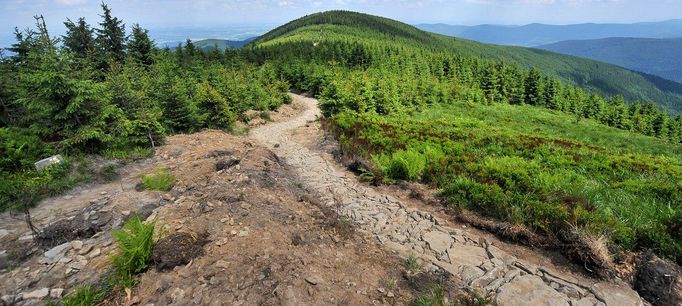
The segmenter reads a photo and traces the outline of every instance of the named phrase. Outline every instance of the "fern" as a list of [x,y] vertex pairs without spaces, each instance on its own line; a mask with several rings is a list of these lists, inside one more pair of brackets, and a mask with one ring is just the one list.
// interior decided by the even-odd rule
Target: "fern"
[[115,230],[112,234],[118,245],[118,253],[112,257],[112,263],[120,278],[120,283],[127,288],[133,284],[133,276],[147,269],[153,246],[153,238],[155,227],[154,221],[148,224],[143,223],[140,218],[136,215],[126,223],[121,230]]

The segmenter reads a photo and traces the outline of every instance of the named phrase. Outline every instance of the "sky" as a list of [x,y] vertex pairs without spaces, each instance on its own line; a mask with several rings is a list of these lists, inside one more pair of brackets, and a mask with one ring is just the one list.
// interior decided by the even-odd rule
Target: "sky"
[[[149,29],[173,27],[200,27],[242,25],[264,25],[272,27],[311,13],[333,9],[353,10],[396,19],[410,24],[427,23],[441,23],[471,25],[480,24],[523,24],[534,23],[563,24],[593,22],[601,23],[608,22],[628,23],[643,21],[659,21],[671,19],[682,19],[682,0],[391,0],[188,0],[104,0],[112,9],[114,15],[124,20],[127,24],[138,23]],[[58,33],[64,32],[62,22],[68,18],[85,17],[91,25],[99,21],[100,0],[0,0],[0,36],[10,36],[15,26],[22,28],[33,25],[35,14],[43,14],[49,27]]]

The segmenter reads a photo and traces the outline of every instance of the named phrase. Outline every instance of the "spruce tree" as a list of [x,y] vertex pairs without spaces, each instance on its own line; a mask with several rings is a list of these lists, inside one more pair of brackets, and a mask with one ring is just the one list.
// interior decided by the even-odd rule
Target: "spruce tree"
[[185,83],[180,77],[175,77],[174,79],[170,80],[169,89],[165,96],[163,103],[163,117],[164,123],[167,129],[175,133],[192,132],[197,125],[198,119],[196,115],[196,111],[191,102],[188,89]]
[[482,77],[480,87],[484,92],[487,103],[490,104],[494,103],[501,102],[502,98],[500,94],[500,82],[498,78],[498,70],[493,65],[489,65],[482,71]]
[[105,3],[100,3],[103,11],[102,20],[99,24],[100,28],[96,30],[97,36],[96,40],[98,47],[108,61],[115,61],[120,62],[124,59],[126,46],[125,43],[126,38],[125,35],[125,26],[121,20],[111,15],[111,10]]
[[219,93],[209,82],[205,81],[200,83],[196,86],[197,91],[196,96],[197,103],[200,110],[201,111],[200,120],[203,126],[210,128],[227,129],[231,128],[236,120],[236,116],[231,110],[226,98]]
[[659,112],[654,116],[652,124],[654,132],[656,137],[663,138],[668,138],[669,130],[669,122],[670,118],[668,112]]
[[153,41],[149,37],[148,30],[141,28],[138,24],[134,24],[132,28],[132,34],[129,42],[127,47],[130,57],[136,62],[147,66],[153,64],[152,55],[152,51],[154,47]]
[[31,129],[47,141],[59,141],[66,148],[88,151],[94,153],[103,148],[118,135],[121,122],[125,120],[121,111],[106,101],[102,84],[85,79],[78,78],[78,73],[70,68],[67,61],[50,52],[42,52],[29,55],[31,68],[20,74],[20,79],[18,91],[18,100],[28,111],[29,120]]
[[540,105],[543,98],[542,96],[541,83],[541,77],[540,73],[536,68],[532,68],[529,72],[525,80],[524,87],[524,97],[525,95],[524,103],[532,105]]
[[71,52],[73,52],[78,58],[85,58],[90,52],[94,51],[95,45],[93,34],[94,30],[86,23],[85,19],[81,17],[76,23],[69,19],[64,23],[67,29],[66,34],[62,36],[64,47]]
[[32,29],[28,29],[22,32],[22,31],[15,27],[15,31],[14,33],[16,41],[12,46],[6,49],[11,52],[16,53],[12,60],[16,63],[20,65],[25,64],[28,57],[29,52],[35,47],[35,41],[34,37],[35,33]]

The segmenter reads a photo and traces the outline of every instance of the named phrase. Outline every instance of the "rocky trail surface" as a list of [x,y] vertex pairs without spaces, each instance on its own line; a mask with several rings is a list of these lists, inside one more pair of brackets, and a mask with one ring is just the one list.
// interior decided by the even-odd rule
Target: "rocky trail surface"
[[[155,220],[160,239],[154,248],[152,267],[139,276],[137,285],[129,292],[119,292],[107,297],[105,305],[405,305],[420,297],[427,298],[440,288],[451,303],[463,297],[484,296],[498,305],[646,305],[630,287],[619,281],[608,282],[592,279],[531,249],[502,242],[490,234],[457,224],[436,209],[410,197],[404,189],[393,187],[371,187],[359,182],[354,175],[339,164],[329,152],[335,145],[327,141],[317,120],[320,115],[316,100],[292,94],[293,102],[272,114],[272,122],[256,122],[248,135],[235,135],[213,130],[169,137],[152,158],[127,164],[119,169],[119,178],[112,182],[78,187],[61,196],[43,200],[32,212],[34,224],[52,234],[51,240],[35,243],[21,215],[0,213],[0,305],[41,305],[69,294],[80,286],[101,284],[110,269],[110,255],[117,250],[110,233],[136,212],[149,221]],[[140,175],[165,166],[178,180],[169,193],[139,189]]]
[[284,163],[292,167],[305,185],[321,195],[321,202],[330,207],[338,207],[342,214],[352,219],[363,234],[375,237],[382,245],[404,257],[417,256],[426,262],[446,271],[484,296],[492,295],[497,305],[644,305],[639,295],[624,282],[609,282],[593,280],[569,273],[560,272],[551,267],[539,266],[502,250],[484,238],[461,229],[448,226],[432,214],[409,207],[394,197],[380,193],[372,188],[359,183],[351,173],[340,168],[322,152],[309,149],[292,135],[296,130],[304,127],[318,118],[320,114],[316,99],[296,95],[292,97],[306,108],[301,115],[286,121],[262,126],[252,131],[253,137],[270,147]]

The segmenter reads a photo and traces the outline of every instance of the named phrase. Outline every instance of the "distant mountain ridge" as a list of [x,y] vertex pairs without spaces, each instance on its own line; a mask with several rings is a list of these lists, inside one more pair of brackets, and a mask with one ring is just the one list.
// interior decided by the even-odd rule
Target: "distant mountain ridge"
[[240,48],[254,40],[258,37],[252,37],[244,40],[234,40],[212,39],[208,39],[200,40],[193,42],[197,47],[205,51],[208,51],[213,49],[217,49],[220,51],[227,49],[236,48]]
[[649,38],[607,38],[594,40],[577,40],[565,41],[537,47],[537,48],[560,53],[597,60],[625,67],[634,70],[651,74],[682,83],[682,38],[661,39]]
[[682,38],[682,18],[659,22],[646,22],[627,24],[617,24],[613,23],[603,24],[591,23],[567,25],[550,25],[537,23],[519,26],[493,25],[487,24],[483,25],[471,26],[441,24],[420,24],[415,26],[423,30],[440,34],[475,40],[481,42],[506,45],[529,46],[537,46],[555,43],[559,41],[597,39],[612,37],[657,38]]

